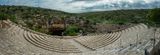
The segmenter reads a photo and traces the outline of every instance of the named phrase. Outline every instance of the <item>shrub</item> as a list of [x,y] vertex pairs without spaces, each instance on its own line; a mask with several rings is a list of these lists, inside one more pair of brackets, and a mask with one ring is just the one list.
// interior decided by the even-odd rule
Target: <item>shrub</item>
[[5,14],[0,14],[0,20],[7,20],[9,17],[9,15]]
[[8,14],[0,13],[0,20],[5,20],[9,19],[14,22],[17,23],[16,18],[15,16]]
[[78,27],[74,25],[69,25],[71,26],[68,26],[64,32],[64,35],[74,36],[77,35],[78,29]]

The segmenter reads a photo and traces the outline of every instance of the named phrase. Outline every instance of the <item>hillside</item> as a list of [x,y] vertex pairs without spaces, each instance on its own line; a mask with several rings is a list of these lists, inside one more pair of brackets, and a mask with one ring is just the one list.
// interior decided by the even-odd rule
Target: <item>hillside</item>
[[[64,35],[78,35],[76,34],[81,32],[86,33],[106,32],[104,31],[99,30],[99,28],[104,28],[104,26],[108,27],[108,26],[110,27],[109,30],[105,30],[108,32],[119,29],[121,29],[121,27],[125,27],[124,28],[131,26],[130,24],[134,24],[147,22],[146,21],[146,16],[148,12],[148,10],[146,9],[130,10],[126,10],[108,11],[98,12],[82,13],[76,14],[78,13],[67,13],[60,11],[53,10],[41,8],[35,7],[17,6],[0,6],[0,14],[5,14],[10,16],[13,18],[8,18],[16,23],[31,29],[37,31],[48,34],[55,35],[53,32],[57,32],[56,36],[57,35],[61,35],[63,31]],[[100,27],[101,26],[103,27]]]

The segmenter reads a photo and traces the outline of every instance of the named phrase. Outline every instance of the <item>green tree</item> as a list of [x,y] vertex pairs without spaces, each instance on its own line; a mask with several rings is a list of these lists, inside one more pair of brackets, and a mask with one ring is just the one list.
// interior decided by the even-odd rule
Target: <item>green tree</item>
[[78,27],[74,25],[69,25],[71,26],[68,26],[64,32],[65,35],[73,36],[77,35],[78,29]]
[[151,10],[150,9],[148,16],[147,14],[149,25],[150,23],[153,27],[153,25],[156,26],[154,25],[159,26],[160,26],[160,8],[156,8]]

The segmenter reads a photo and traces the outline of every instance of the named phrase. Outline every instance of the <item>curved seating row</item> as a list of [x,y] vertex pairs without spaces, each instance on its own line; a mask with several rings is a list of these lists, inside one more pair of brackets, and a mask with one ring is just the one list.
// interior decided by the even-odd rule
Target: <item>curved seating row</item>
[[144,24],[139,24],[137,25],[123,30],[121,31],[124,33],[135,30],[141,30],[147,28],[149,28]]
[[70,43],[71,42],[65,39],[62,39],[51,37],[39,35],[35,33],[33,33],[22,28],[21,28],[18,26],[14,24],[9,24],[12,26],[6,30],[10,32],[8,33],[12,36],[14,36],[18,34],[23,35],[24,38],[30,43],[38,47],[51,51],[63,53],[80,53],[81,51],[75,46]]
[[34,45],[44,49],[57,52],[66,53],[80,53],[81,51],[77,48],[75,48],[77,47],[73,45],[68,41],[63,39],[59,39],[55,38],[42,36],[35,34],[25,31],[24,36],[26,40]]
[[120,37],[122,33],[132,32],[133,31],[138,31],[146,28],[148,27],[144,24],[138,24],[138,25],[125,29],[119,32],[110,33],[102,35],[97,35],[93,36],[95,35],[89,36],[85,36],[77,38],[75,38],[75,41],[88,48],[95,50],[99,48],[104,47],[114,42]]
[[80,43],[81,44],[91,49],[95,50],[99,48],[104,47],[114,42],[120,37],[121,33],[122,32],[117,32],[113,33],[110,33],[99,36],[87,36],[76,38],[75,41]]

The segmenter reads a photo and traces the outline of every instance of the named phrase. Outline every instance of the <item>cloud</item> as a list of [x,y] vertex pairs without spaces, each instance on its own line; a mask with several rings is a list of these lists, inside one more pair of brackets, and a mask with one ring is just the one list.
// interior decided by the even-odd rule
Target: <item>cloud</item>
[[110,10],[125,9],[146,9],[158,7],[160,6],[159,2],[160,4],[160,0],[95,0],[97,1],[94,0],[94,2],[86,1],[82,0],[84,1],[79,1],[71,3],[70,2],[70,6],[77,7],[79,7],[81,9],[79,10],[84,9],[82,10],[86,12],[89,11],[99,11]]
[[147,9],[151,8],[160,7],[160,0],[0,0],[0,4],[3,5],[3,4],[8,5],[20,5],[31,6],[38,7],[36,6],[40,7],[52,9],[59,10],[72,13],[90,12],[91,11],[100,11],[111,10],[126,9]]

